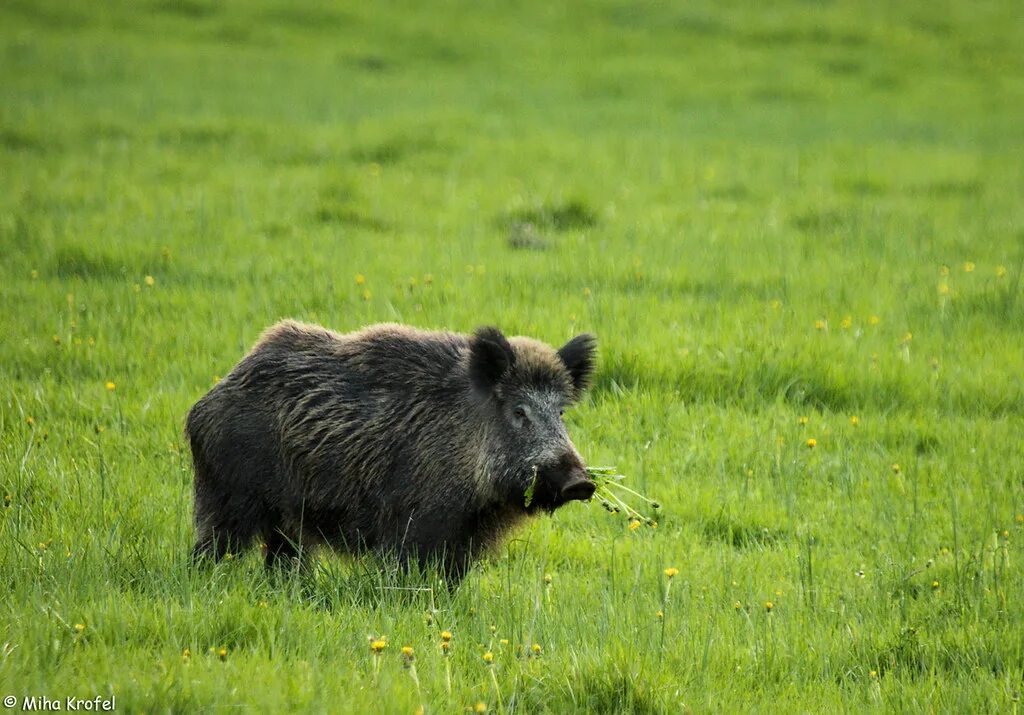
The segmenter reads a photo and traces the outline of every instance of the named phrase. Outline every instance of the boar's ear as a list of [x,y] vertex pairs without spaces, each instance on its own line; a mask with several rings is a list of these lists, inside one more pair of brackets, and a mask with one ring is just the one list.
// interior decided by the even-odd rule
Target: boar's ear
[[572,379],[575,392],[577,396],[589,387],[591,377],[595,367],[596,339],[593,335],[585,333],[573,338],[558,350],[558,355],[568,370]]
[[499,381],[515,361],[515,355],[509,343],[505,337],[496,327],[482,327],[477,329],[471,340],[470,357],[470,376],[475,387],[485,392],[491,392]]

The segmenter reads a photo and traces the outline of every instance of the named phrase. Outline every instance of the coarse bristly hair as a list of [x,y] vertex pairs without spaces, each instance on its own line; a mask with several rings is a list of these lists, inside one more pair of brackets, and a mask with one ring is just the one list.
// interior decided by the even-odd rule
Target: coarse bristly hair
[[[450,579],[457,581],[474,558],[530,512],[556,509],[568,500],[589,497],[583,464],[561,421],[561,410],[578,401],[589,384],[595,367],[595,339],[584,333],[557,350],[528,336],[507,338],[494,327],[480,328],[472,335],[422,330],[395,324],[375,325],[347,334],[286,320],[268,329],[235,368],[191,408],[186,425],[195,471],[196,556],[219,557],[260,537],[266,542],[268,565],[299,555],[304,548],[323,543],[356,552],[366,549],[394,552],[404,562],[439,562]],[[537,479],[536,505],[527,508],[522,495]]]

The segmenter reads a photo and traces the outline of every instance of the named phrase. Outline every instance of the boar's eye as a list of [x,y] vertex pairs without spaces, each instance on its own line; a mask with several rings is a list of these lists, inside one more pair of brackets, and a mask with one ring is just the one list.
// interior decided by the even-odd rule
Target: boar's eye
[[518,420],[525,420],[527,415],[525,410],[522,406],[514,408],[513,413],[514,417]]
[[560,408],[559,411],[559,416],[564,416],[564,412],[565,412],[564,408]]

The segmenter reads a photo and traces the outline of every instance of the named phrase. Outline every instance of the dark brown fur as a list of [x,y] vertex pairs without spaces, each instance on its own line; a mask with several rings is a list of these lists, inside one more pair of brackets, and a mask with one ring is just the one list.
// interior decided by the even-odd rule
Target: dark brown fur
[[[396,553],[403,562],[439,560],[449,578],[459,579],[475,554],[500,540],[501,535],[535,509],[555,509],[567,500],[587,498],[594,489],[560,419],[561,408],[579,399],[593,369],[594,339],[584,334],[557,351],[531,338],[507,338],[491,327],[470,336],[384,324],[345,335],[287,320],[267,330],[247,356],[189,411],[186,428],[195,467],[195,554],[218,558],[261,537],[267,545],[267,565],[323,542],[355,553],[366,548]],[[524,491],[538,474],[534,506],[524,507]]]

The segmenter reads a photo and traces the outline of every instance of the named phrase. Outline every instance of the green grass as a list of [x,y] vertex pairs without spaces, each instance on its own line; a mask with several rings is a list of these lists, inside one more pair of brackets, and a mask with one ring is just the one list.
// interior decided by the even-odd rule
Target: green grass
[[[116,695],[120,711],[205,711],[456,712],[483,701],[495,712],[1016,712],[1024,685],[1024,481],[1024,172],[1024,29],[1016,2],[789,3],[759,10],[746,3],[356,3],[181,0],[97,3],[6,0],[0,6],[0,490],[11,498],[0,516],[0,695]],[[208,570],[190,571],[191,474],[181,428],[186,410],[278,318],[289,316],[347,330],[381,320],[468,331],[484,323],[558,343],[584,329],[599,335],[601,359],[594,391],[568,418],[577,446],[593,465],[613,465],[665,508],[657,529],[630,530],[596,505],[573,505],[522,530],[451,595],[374,560],[324,556],[310,575],[268,577],[254,552]],[[450,696],[439,646],[441,629],[453,632]],[[376,681],[367,635],[387,635]],[[402,665],[401,645],[414,647],[420,692]],[[516,657],[537,642],[541,657]],[[481,654],[494,652],[493,681]]]

